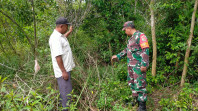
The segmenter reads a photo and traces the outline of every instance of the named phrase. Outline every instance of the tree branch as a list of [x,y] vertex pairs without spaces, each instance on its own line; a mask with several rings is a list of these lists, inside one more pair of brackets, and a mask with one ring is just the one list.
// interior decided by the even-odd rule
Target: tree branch
[[13,19],[8,15],[1,10],[0,11],[0,12],[14,23],[25,35],[26,38],[31,46],[32,49],[34,49],[34,46],[31,42],[28,36],[19,24]]
[[17,52],[15,48],[13,46],[10,41],[10,38],[7,34],[6,28],[5,23],[4,25],[2,18],[1,21],[3,24],[3,26],[5,33],[6,38],[8,38],[7,41],[8,39],[9,47],[11,47],[11,48],[14,52],[16,54],[20,56]]

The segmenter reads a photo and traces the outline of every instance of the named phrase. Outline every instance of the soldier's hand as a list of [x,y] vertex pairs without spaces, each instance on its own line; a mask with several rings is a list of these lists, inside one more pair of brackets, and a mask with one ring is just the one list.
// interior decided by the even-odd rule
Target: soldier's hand
[[140,69],[142,73],[143,72],[146,72],[147,70],[147,68],[143,66],[142,65]]
[[117,56],[115,55],[113,55],[111,59],[114,61],[114,60],[118,60]]

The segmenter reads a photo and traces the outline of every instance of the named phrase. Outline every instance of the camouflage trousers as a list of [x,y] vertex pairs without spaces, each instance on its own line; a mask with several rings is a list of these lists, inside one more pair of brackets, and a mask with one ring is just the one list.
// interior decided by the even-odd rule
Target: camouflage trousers
[[142,73],[139,67],[133,67],[128,65],[128,74],[127,78],[128,80],[128,84],[130,87],[132,91],[132,95],[136,97],[138,97],[138,101],[146,102],[147,101],[147,97],[146,82],[146,73]]

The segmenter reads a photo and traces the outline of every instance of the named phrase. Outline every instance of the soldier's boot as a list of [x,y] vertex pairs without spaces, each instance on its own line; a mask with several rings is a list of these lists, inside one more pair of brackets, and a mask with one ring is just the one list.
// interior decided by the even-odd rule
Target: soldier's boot
[[138,107],[139,105],[138,111],[147,111],[146,106],[146,102],[144,102],[138,101]]

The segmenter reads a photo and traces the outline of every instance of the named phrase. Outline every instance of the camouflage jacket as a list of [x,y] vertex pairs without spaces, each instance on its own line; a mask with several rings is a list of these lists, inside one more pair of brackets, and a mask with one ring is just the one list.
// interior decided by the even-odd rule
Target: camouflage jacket
[[118,54],[117,53],[117,58],[120,60],[125,56],[127,55],[127,62],[129,66],[136,67],[142,67],[140,66],[148,67],[149,65],[149,46],[147,38],[144,34],[138,31],[136,31],[128,41],[127,48],[126,48]]

